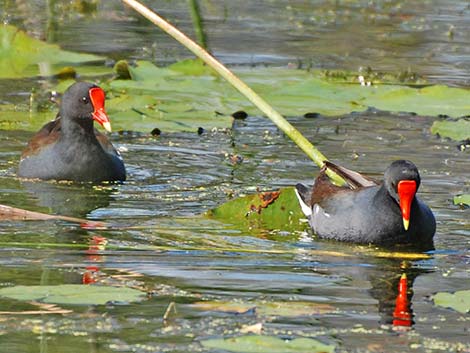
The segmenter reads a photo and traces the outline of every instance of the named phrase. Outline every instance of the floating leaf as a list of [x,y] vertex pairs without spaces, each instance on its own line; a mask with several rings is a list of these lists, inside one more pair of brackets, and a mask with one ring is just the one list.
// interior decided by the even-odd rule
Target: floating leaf
[[454,293],[441,292],[437,293],[432,297],[434,301],[435,305],[447,308],[451,308],[461,313],[466,313],[470,312],[470,290],[463,290],[461,291],[457,291]]
[[322,70],[320,73],[321,77],[329,81],[341,83],[362,83],[364,85],[379,84],[383,84],[383,83],[399,85],[399,84],[406,85],[420,85],[422,86],[428,84],[426,80],[421,77],[416,73],[409,71],[410,70],[395,73],[391,72],[387,72],[375,71],[369,67],[356,72],[340,70]]
[[212,339],[200,341],[202,345],[207,348],[218,349],[232,352],[255,353],[300,353],[304,352],[313,353],[317,352],[326,353],[335,351],[335,346],[324,344],[317,340],[309,338],[298,338],[290,340],[278,338],[273,336],[255,335],[247,335],[237,337],[222,339]]
[[142,111],[144,110],[153,112],[154,113],[158,110],[153,108],[160,102],[156,97],[149,95],[120,95],[120,96],[106,100],[106,108],[109,114],[114,114],[118,112],[122,112],[132,110],[136,107],[140,107]]
[[0,129],[5,130],[37,130],[43,126],[47,122],[54,118],[54,114],[50,112],[31,113],[26,111],[14,111],[13,107],[11,111],[0,109]]
[[[333,82],[321,77],[319,73],[301,70],[274,68],[265,68],[247,69],[234,69],[237,74],[278,110],[286,116],[301,115],[310,112],[316,112],[328,115],[340,115],[355,111],[363,111],[372,106],[382,110],[415,112],[422,115],[433,115],[444,114],[458,117],[469,113],[470,92],[467,90],[442,86],[432,86],[421,88],[414,88],[401,85],[378,85],[367,87],[357,84]],[[161,101],[169,104],[182,103],[191,105],[194,111],[220,111],[228,115],[240,109],[255,114],[260,113],[250,102],[225,81],[205,71],[208,68],[196,60],[188,60],[161,69],[152,64],[141,60],[135,67],[128,67],[132,80],[116,80],[111,83],[111,89],[129,94],[153,94]]]
[[299,221],[305,217],[301,210],[295,193],[294,188],[284,188],[277,191],[254,194],[232,200],[208,212],[207,215],[224,222],[230,223],[239,227],[250,229],[286,230],[300,230],[305,229],[305,224]]
[[169,66],[170,69],[187,75],[194,75],[196,76],[201,75],[216,75],[216,72],[212,69],[200,59],[185,59]]
[[[470,138],[470,121],[462,118],[455,121],[444,120],[440,121],[435,121],[430,129],[433,134],[438,134],[443,137],[447,137],[459,141],[464,140]],[[470,107],[469,110],[470,113]]]
[[[26,33],[11,25],[1,25],[0,30],[0,78],[16,78],[36,76],[40,74],[49,76],[58,73],[65,66],[72,64],[97,61],[104,61],[104,57],[88,54],[83,54],[62,50],[56,45],[46,43],[28,36]],[[52,69],[50,72],[44,71]]]
[[[106,103],[115,128],[150,131],[158,127],[161,131],[168,132],[186,131],[195,132],[200,127],[209,130],[215,128],[223,129],[232,127],[233,119],[230,115],[232,110],[225,114],[218,113],[219,109],[223,112],[221,101],[225,90],[233,88],[226,86],[221,86],[220,80],[210,75],[205,75],[200,77],[188,76],[181,72],[182,68],[176,65],[165,68],[159,68],[147,61],[139,61],[135,67],[129,66],[130,80],[116,80],[110,83],[111,92],[117,97]],[[188,67],[192,63],[187,63],[183,65]],[[197,67],[202,66],[196,62]]]
[[[109,111],[112,121],[113,130],[131,130],[149,132],[156,128],[166,133],[171,132],[196,132],[200,127],[207,130],[216,129],[225,129],[231,127],[233,119],[228,116],[222,116],[213,111],[197,111],[180,104],[176,104],[170,108],[176,111],[168,111],[162,110],[162,106],[142,106],[136,105],[129,110],[116,112],[112,102],[111,101]],[[144,101],[139,99],[130,99],[133,101]],[[149,97],[147,96],[136,96],[137,98],[142,97]],[[179,107],[182,111],[177,111]]]
[[330,83],[311,75],[304,74],[304,79],[297,82],[277,82],[283,88],[275,89],[271,88],[268,94],[262,95],[284,115],[302,115],[309,112],[314,112],[326,115],[339,115],[349,113],[353,111],[363,111],[370,107],[393,112],[414,112],[420,115],[427,115],[431,116],[441,114],[457,117],[467,114],[470,110],[470,94],[468,90],[438,86],[432,86],[419,89],[404,86],[384,85],[379,85],[367,87],[351,84]]
[[[109,99],[106,104],[114,129],[134,130],[148,132],[156,128],[164,132],[195,131],[200,127],[208,130],[215,128],[223,129],[232,127],[233,118],[230,116],[237,111],[244,111],[250,114],[260,115],[260,111],[233,87],[197,60],[189,60],[162,68],[146,61],[138,61],[134,67],[122,61],[115,68],[121,78],[131,79],[116,79],[102,85],[107,92]],[[372,106],[382,110],[414,112],[423,115],[436,115],[443,114],[457,118],[470,112],[470,90],[440,86],[430,86],[422,88],[413,88],[401,85],[376,85],[363,87],[359,84],[332,82],[316,72],[301,70],[277,68],[259,68],[251,69],[243,68],[233,70],[269,103],[282,114],[288,116],[297,116],[314,112],[326,115],[341,115],[356,111],[363,111]],[[18,117],[21,121],[16,125],[25,125],[28,129],[37,130],[37,122],[44,120],[29,111]],[[9,106],[0,106],[0,121],[11,121],[9,116],[21,109]],[[62,82],[55,89],[62,92],[72,81]],[[82,70],[88,66],[80,66],[72,68],[83,76]],[[468,137],[468,128],[455,127],[460,132],[466,129]],[[112,68],[106,68],[108,74],[112,73]],[[49,119],[53,117],[51,112]]]
[[249,311],[255,311],[258,315],[265,316],[279,316],[286,317],[309,316],[330,313],[335,311],[334,307],[328,304],[309,302],[293,302],[289,301],[281,302],[244,302],[210,301],[195,302],[193,304],[196,308],[204,310],[218,311],[230,313],[245,313]]
[[435,85],[418,89],[409,87],[391,86],[379,86],[372,88],[372,92],[366,96],[364,104],[383,110],[395,112],[413,112],[419,115],[431,116],[442,115],[447,115],[453,117],[460,117],[466,115],[470,112],[470,91],[464,89],[452,88],[442,85]]
[[0,296],[7,297],[13,299],[27,301],[36,301],[46,303],[77,305],[102,305],[111,302],[127,302],[140,301],[145,297],[145,293],[131,288],[106,286],[86,285],[65,284],[54,286],[19,286],[0,288]]
[[230,313],[242,314],[255,309],[256,305],[254,303],[240,302],[213,301],[202,301],[200,302],[196,302],[191,305],[197,308],[197,309],[211,311],[216,311]]
[[293,317],[300,316],[305,316],[320,315],[330,313],[335,311],[334,307],[328,304],[323,303],[305,302],[275,302],[257,303],[257,311],[260,315],[271,316]]
[[454,196],[454,197],[453,201],[455,205],[465,205],[470,206],[470,194],[462,194],[464,195],[460,195]]

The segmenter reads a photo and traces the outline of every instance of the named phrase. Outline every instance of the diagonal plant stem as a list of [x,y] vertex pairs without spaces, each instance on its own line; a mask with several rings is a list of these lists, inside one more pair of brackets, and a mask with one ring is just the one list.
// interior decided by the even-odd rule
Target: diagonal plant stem
[[[121,0],[126,4],[155,24],[183,45],[217,72],[255,105],[259,109],[271,119],[277,126],[280,129],[305,152],[307,156],[313,160],[319,167],[323,167],[324,162],[328,159],[314,146],[294,127],[279,113],[273,108],[262,98],[227,68],[212,56],[205,50],[184,34],[157,14],[136,0]],[[328,168],[327,173],[331,180],[337,184],[345,184],[345,180]]]
[[92,229],[96,228],[106,228],[107,224],[103,222],[96,221],[92,221],[85,219],[80,218],[57,215],[51,215],[43,213],[31,211],[0,204],[0,221],[5,220],[20,220],[24,221],[29,220],[60,220],[80,224],[84,228]]

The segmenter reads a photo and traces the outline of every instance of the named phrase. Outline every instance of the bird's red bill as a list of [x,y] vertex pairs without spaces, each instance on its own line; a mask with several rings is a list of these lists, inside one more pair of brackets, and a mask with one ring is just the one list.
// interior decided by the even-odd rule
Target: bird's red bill
[[94,87],[89,90],[89,94],[93,107],[94,107],[93,118],[96,121],[101,125],[108,131],[111,132],[111,127],[109,118],[106,113],[104,106],[105,102],[105,93],[102,89],[98,87]]
[[405,230],[407,230],[409,226],[411,207],[411,205],[417,189],[416,181],[412,180],[403,180],[398,183],[398,192],[400,204],[401,213],[402,213],[403,222]]

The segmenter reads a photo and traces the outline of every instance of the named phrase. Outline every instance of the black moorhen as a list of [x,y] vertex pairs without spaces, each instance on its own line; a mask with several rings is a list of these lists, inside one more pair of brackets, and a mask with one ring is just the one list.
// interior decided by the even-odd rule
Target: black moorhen
[[[303,211],[306,215],[313,230],[319,237],[328,239],[358,243],[389,246],[397,244],[409,244],[421,250],[429,250],[434,249],[433,242],[436,226],[435,218],[430,208],[415,196],[420,184],[420,177],[417,167],[411,162],[404,160],[396,160],[388,167],[384,175],[384,182],[380,184],[358,173],[336,165],[330,162],[325,162],[325,166],[316,179],[311,192],[302,184],[296,184],[296,192]],[[338,187],[331,183],[325,172],[327,167],[333,170],[344,178],[348,182],[348,187]]]
[[126,180],[126,172],[121,156],[104,134],[97,131],[92,124],[94,120],[103,126],[107,131],[111,131],[110,121],[104,109],[105,93],[101,88],[93,84],[85,82],[77,82],[70,86],[63,95],[57,118],[43,126],[30,141],[21,158],[19,165],[18,176],[24,178],[29,178],[66,180],[85,182],[120,181]]

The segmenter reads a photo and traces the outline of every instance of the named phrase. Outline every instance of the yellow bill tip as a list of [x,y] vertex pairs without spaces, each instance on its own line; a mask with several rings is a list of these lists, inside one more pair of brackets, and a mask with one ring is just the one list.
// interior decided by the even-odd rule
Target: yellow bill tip
[[112,130],[110,122],[104,122],[102,125],[105,130],[109,132],[112,132]]
[[403,219],[403,223],[405,231],[408,230],[409,226],[409,220],[406,220],[404,217]]

